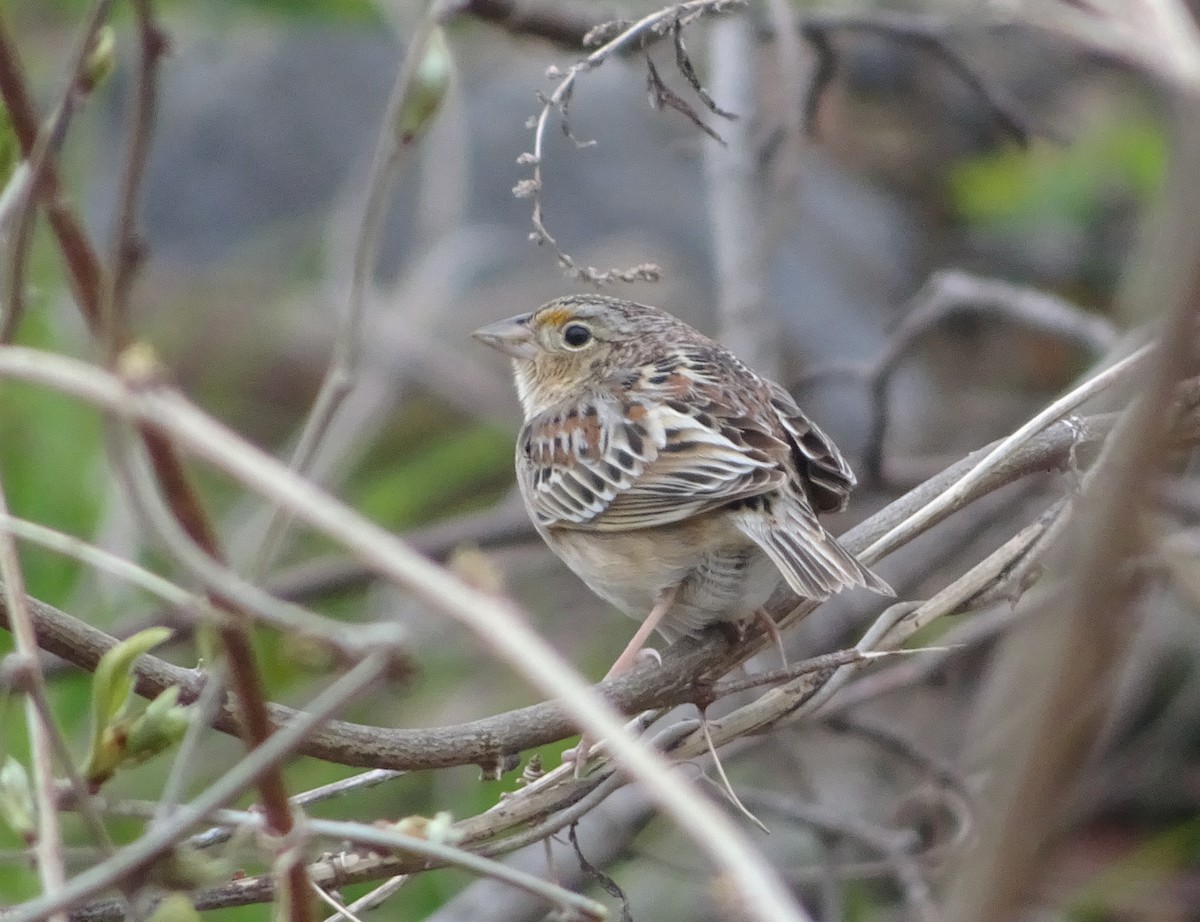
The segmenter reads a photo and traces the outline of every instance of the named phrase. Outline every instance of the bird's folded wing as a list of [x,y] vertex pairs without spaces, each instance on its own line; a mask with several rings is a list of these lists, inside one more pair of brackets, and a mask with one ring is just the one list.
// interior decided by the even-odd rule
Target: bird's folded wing
[[696,412],[681,402],[607,401],[599,398],[545,413],[528,421],[516,446],[519,484],[533,515],[545,527],[579,527],[607,531],[640,529],[677,522],[726,503],[777,488],[787,477],[779,462],[788,455],[789,446],[747,417],[721,418],[709,412]]
[[806,496],[818,513],[836,512],[844,508],[856,480],[849,466],[832,440],[803,413],[789,393],[775,382],[768,382],[771,392],[771,405],[791,440],[794,459]]

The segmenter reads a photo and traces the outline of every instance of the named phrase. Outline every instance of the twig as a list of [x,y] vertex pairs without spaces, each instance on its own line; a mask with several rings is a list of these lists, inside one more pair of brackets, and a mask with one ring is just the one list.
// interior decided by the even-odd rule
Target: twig
[[[67,264],[71,286],[90,329],[99,329],[99,307],[103,270],[82,226],[68,205],[57,169],[47,145],[40,181],[30,185],[45,208],[50,225],[58,240]],[[39,138],[39,121],[14,44],[2,19],[0,19],[0,93],[23,155],[29,162],[34,157]],[[96,8],[106,8],[112,0],[96,0]]]
[[[382,769],[375,769],[292,796],[291,803],[296,806],[306,806],[351,792],[374,786],[407,774],[406,772]],[[188,842],[189,846],[199,849],[211,847],[229,840],[232,833],[230,827],[218,827],[194,836]]]
[[[404,856],[421,859],[418,863],[425,867],[457,867],[522,889],[564,909],[581,911],[593,918],[602,919],[606,916],[601,904],[539,878],[453,844],[454,830],[450,826],[448,840],[440,841],[435,838],[406,833],[395,824],[388,825],[308,818],[305,823],[310,833],[318,837],[350,842],[371,851],[385,853],[397,852]],[[196,822],[203,818],[210,818],[230,827],[252,830],[265,830],[266,819],[258,812],[225,808],[208,810],[203,816],[195,807],[180,806],[172,818],[172,823]],[[126,801],[112,805],[116,814],[136,816],[145,814],[138,804]],[[357,911],[361,906],[346,907]]]
[[41,546],[61,555],[77,560],[95,571],[112,575],[157,597],[171,606],[186,610],[195,610],[208,604],[203,598],[129,560],[107,551],[81,539],[49,527],[7,514],[0,514],[0,528],[21,540]]
[[[170,438],[154,425],[140,422],[135,425],[148,452],[148,465],[136,442],[117,426],[110,441],[114,466],[136,511],[164,533],[184,532],[195,545],[195,556],[223,560],[211,522],[183,469],[182,462]],[[215,621],[231,688],[237,701],[238,729],[247,747],[253,750],[264,745],[274,730],[267,706],[265,691],[247,628],[253,621],[236,600],[237,591],[219,584],[207,586],[206,594],[216,611],[226,616]],[[278,766],[267,766],[260,779],[260,792],[265,813],[280,839],[288,842],[297,826],[290,808],[284,777]],[[291,922],[309,922],[312,916],[312,901],[305,867],[297,858],[281,874],[287,882],[287,904]],[[163,487],[164,503],[158,505],[158,486]]]
[[151,863],[174,845],[188,828],[211,812],[229,803],[271,771],[301,743],[305,735],[380,678],[387,666],[386,657],[369,657],[353,667],[310,703],[308,710],[253,749],[218,780],[169,821],[152,828],[137,840],[124,846],[111,858],[82,872],[67,882],[57,891],[26,902],[7,911],[6,922],[32,922],[85,900]]
[[334,910],[334,915],[327,918],[334,920],[341,918],[354,922],[362,922],[349,907],[343,905],[321,887],[310,880],[310,886],[315,895],[323,902]]
[[[4,602],[11,614],[10,622],[17,652],[23,663],[23,685],[27,693],[25,697],[25,716],[33,769],[34,800],[37,816],[36,851],[38,872],[44,894],[54,893],[64,885],[65,878],[54,766],[53,744],[50,737],[58,732],[54,724],[43,722],[43,711],[36,702],[47,702],[47,696],[35,632],[26,599],[23,574],[12,535],[6,528],[0,528],[0,574],[3,578]],[[4,488],[0,482],[0,515],[8,516]],[[52,916],[52,922],[65,922],[65,915]]]
[[[334,341],[333,352],[314,403],[303,426],[290,460],[291,469],[302,474],[307,473],[323,437],[358,381],[362,351],[362,330],[368,291],[378,257],[382,228],[391,203],[391,193],[406,155],[413,151],[413,139],[401,137],[400,116],[411,97],[413,84],[435,30],[461,6],[460,0],[433,0],[411,36],[385,110],[366,181],[366,194],[352,257],[352,269],[343,317]],[[285,507],[273,507],[250,572],[256,578],[266,573],[291,521]]]
[[198,756],[208,731],[218,713],[226,701],[229,677],[228,661],[220,658],[205,674],[202,687],[189,716],[189,723],[172,760],[170,769],[160,791],[155,812],[151,821],[152,826],[168,822],[175,807],[181,802],[187,781],[198,764]]
[[878,747],[899,756],[927,775],[939,785],[947,787],[960,795],[965,793],[966,784],[961,774],[950,761],[926,749],[893,727],[880,722],[868,721],[858,717],[834,716],[825,720],[825,725],[836,732],[855,736],[866,740]]
[[941,516],[950,510],[958,508],[980,480],[987,476],[991,468],[1011,454],[1013,449],[1021,445],[1050,424],[1070,413],[1092,397],[1118,382],[1127,379],[1150,354],[1151,346],[1147,344],[1093,376],[1042,410],[997,445],[950,489],[930,503],[908,522],[897,526],[874,541],[860,556],[869,562],[894,549],[903,528],[920,526]]
[[119,180],[116,217],[112,233],[109,258],[111,268],[101,298],[100,336],[110,364],[115,362],[126,337],[125,318],[132,280],[144,257],[144,251],[136,232],[137,206],[154,129],[156,112],[158,64],[167,47],[167,39],[155,20],[151,0],[133,0],[132,4],[138,28],[139,50],[135,96],[131,114],[127,148]]
[[890,830],[853,817],[838,814],[819,805],[759,789],[742,790],[744,799],[756,807],[819,829],[824,835],[848,839],[866,847],[887,859],[910,907],[918,918],[927,922],[935,922],[942,917],[934,904],[929,886],[916,862],[914,853],[920,844],[918,836],[911,830]]
[[[314,834],[348,841],[376,850],[398,851],[421,856],[439,865],[457,867],[507,883],[537,895],[563,909],[580,911],[595,919],[604,919],[607,914],[602,904],[564,889],[538,877],[511,868],[503,864],[443,842],[404,833],[394,829],[352,822],[311,819],[307,822]],[[261,825],[261,817],[245,812],[238,819],[242,826]]]
[[[863,650],[895,649],[919,630],[938,619],[960,611],[986,588],[999,580],[1016,561],[1022,558],[1046,528],[1046,523],[1039,521],[1024,528],[991,554],[925,602],[905,608],[893,606],[870,627],[856,647]],[[818,692],[806,698],[795,712],[798,717],[818,714],[823,707],[864,664],[860,662],[841,667],[822,685]]]
[[712,692],[715,699],[742,691],[790,680],[815,673],[829,673],[841,666],[869,660],[874,661],[885,656],[894,655],[902,651],[867,651],[856,649],[848,649],[809,658],[782,669],[759,673],[736,679],[724,679],[714,685]]
[[585,37],[598,25],[597,21],[590,15],[591,11],[585,3],[574,5],[548,0],[538,3],[527,0],[468,0],[463,6],[463,12],[498,26],[516,35],[527,35],[542,38],[573,49],[581,48]]
[[810,133],[815,132],[815,120],[820,98],[836,74],[838,59],[829,34],[835,31],[855,31],[873,33],[921,47],[937,57],[983,101],[992,120],[1021,147],[1027,146],[1033,131],[1013,97],[1004,88],[986,79],[948,43],[949,20],[881,10],[867,12],[826,12],[805,14],[800,21],[800,30],[817,56],[818,64],[805,101],[804,109]]
[[[487,509],[403,533],[404,540],[420,553],[436,562],[445,562],[456,548],[467,545],[487,550],[537,538],[519,495],[514,492],[509,498]],[[353,557],[332,555],[301,563],[273,575],[267,586],[275,596],[293,601],[299,601],[329,593],[337,593],[361,587],[375,580],[376,574]]]
[[758,828],[765,834],[770,834],[770,829],[751,811],[743,803],[730,781],[720,757],[717,747],[713,740],[707,719],[702,718],[699,730],[703,736],[708,749],[708,754],[717,772],[719,783],[711,780],[703,773],[701,777],[710,781],[725,798],[745,819]]
[[1028,616],[1026,609],[1016,610],[1006,605],[974,613],[971,618],[949,630],[944,638],[944,650],[931,652],[921,658],[913,658],[871,674],[859,677],[842,689],[822,710],[821,716],[826,719],[837,719],[841,715],[852,712],[861,705],[901,689],[915,687],[944,670],[949,659],[993,641],[1000,635]]
[[[217,629],[225,629],[238,621],[257,621],[285,632],[309,638],[344,660],[355,660],[372,651],[384,650],[396,658],[397,668],[403,668],[405,630],[396,622],[357,625],[354,631],[347,631],[345,623],[325,617],[290,603],[278,600],[199,548],[179,524],[159,491],[155,477],[140,453],[129,450],[124,468],[127,490],[134,508],[173,558],[208,587],[209,597],[218,596],[223,605],[203,605],[198,613],[210,613]],[[230,611],[235,606],[237,615]]]
[[885,481],[884,462],[888,420],[887,404],[893,375],[919,344],[945,321],[957,316],[976,317],[1053,335],[1072,343],[1089,356],[1099,359],[1116,345],[1119,333],[1111,323],[1064,300],[1041,291],[956,270],[935,272],[911,299],[903,319],[889,337],[885,348],[866,364],[833,364],[815,367],[803,377],[801,387],[830,377],[849,376],[864,383],[872,397],[872,429],[862,463],[867,477],[877,481]]
[[[560,265],[568,275],[575,279],[601,285],[617,280],[628,282],[657,280],[659,274],[658,266],[644,264],[626,269],[598,270],[592,267],[580,267],[549,232],[543,219],[543,165],[545,153],[545,136],[552,112],[559,112],[564,133],[573,138],[567,120],[567,111],[578,77],[599,67],[612,56],[622,53],[655,35],[661,36],[669,30],[674,22],[704,15],[715,14],[746,5],[747,0],[692,0],[656,11],[629,25],[582,60],[570,66],[550,96],[540,96],[542,107],[533,124],[534,140],[532,152],[521,156],[517,162],[532,165],[532,178],[520,182],[514,189],[515,196],[532,198],[533,206],[531,240],[541,245],[550,245]],[[552,69],[551,75],[558,76],[558,69]]]
[[[343,908],[348,912],[359,913],[375,908],[383,903],[413,878],[407,874],[400,874],[392,877]],[[324,922],[334,922],[335,916],[325,918]]]

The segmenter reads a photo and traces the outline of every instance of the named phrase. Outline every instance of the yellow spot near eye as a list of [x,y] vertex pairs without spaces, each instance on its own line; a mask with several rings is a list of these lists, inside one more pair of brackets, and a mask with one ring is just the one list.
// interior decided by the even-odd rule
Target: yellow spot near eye
[[573,317],[573,313],[570,309],[563,307],[554,307],[546,310],[540,314],[539,319],[541,323],[546,325],[561,326]]

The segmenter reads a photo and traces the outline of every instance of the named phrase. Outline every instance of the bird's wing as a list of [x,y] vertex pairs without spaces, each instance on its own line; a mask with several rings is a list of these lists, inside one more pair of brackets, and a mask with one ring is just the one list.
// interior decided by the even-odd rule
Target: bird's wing
[[789,393],[775,382],[767,382],[770,389],[770,403],[788,437],[794,462],[803,492],[818,513],[831,513],[843,509],[856,482],[854,474],[833,441],[803,413]]
[[580,527],[608,531],[633,530],[676,522],[729,502],[775,489],[787,480],[787,473],[781,463],[789,451],[788,445],[760,423],[738,411],[718,413],[710,401],[642,395],[634,397],[627,392],[621,397],[597,394],[533,417],[524,425],[517,446],[518,481],[529,508],[539,524],[546,527]]

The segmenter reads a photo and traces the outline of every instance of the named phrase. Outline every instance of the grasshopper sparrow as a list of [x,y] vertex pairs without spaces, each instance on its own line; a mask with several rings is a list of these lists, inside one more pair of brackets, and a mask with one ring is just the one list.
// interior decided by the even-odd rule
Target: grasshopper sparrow
[[818,514],[842,509],[856,480],[836,447],[801,411],[783,387],[759,377],[724,347],[657,308],[609,297],[585,295],[555,299],[535,311],[483,327],[473,336],[511,357],[525,421],[517,440],[516,466],[519,488],[536,528],[548,545],[594,592],[635,618],[646,619],[607,676],[627,671],[655,628],[669,641],[719,620],[743,623],[756,617],[783,578],[800,597],[821,601],[843,588],[860,587],[891,595],[889,586],[855,559],[818,521]]

